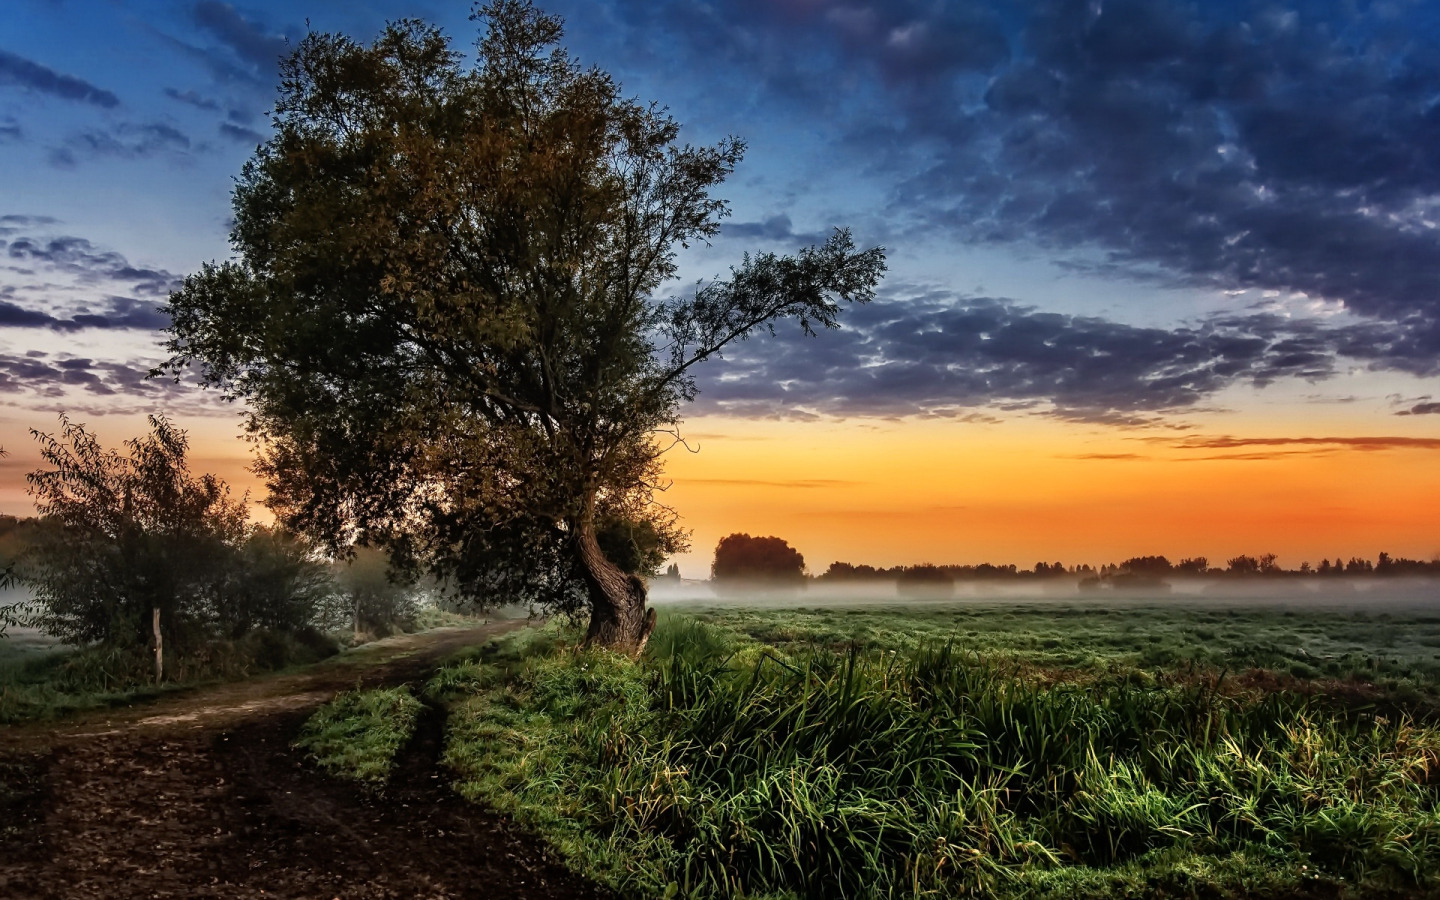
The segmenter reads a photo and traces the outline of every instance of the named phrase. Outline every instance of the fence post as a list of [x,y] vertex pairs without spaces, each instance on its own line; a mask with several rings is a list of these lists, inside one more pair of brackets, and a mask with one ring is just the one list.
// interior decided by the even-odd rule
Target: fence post
[[155,679],[157,686],[163,681],[163,641],[160,624],[160,609],[156,606],[152,611],[152,623],[155,645],[154,649],[155,657]]

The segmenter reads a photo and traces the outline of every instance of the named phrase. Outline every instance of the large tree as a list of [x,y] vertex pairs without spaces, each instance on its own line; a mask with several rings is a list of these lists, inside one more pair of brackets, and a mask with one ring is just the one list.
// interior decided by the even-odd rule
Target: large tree
[[171,297],[170,374],[197,363],[202,380],[248,402],[249,424],[266,448],[260,465],[282,522],[341,547],[360,541],[432,569],[477,598],[522,590],[554,607],[590,610],[589,640],[633,653],[642,648],[653,625],[642,579],[619,569],[603,552],[596,533],[604,522],[648,523],[673,553],[684,540],[671,515],[655,502],[662,432],[676,430],[680,406],[694,397],[693,366],[758,330],[790,318],[806,331],[834,326],[841,302],[867,302],[885,267],[881,249],[857,250],[845,230],[795,256],[748,254],[729,274],[682,296],[660,296],[676,273],[676,249],[714,237],[728,208],[710,192],[732,172],[744,149],[736,138],[703,148],[680,144],[678,124],[660,107],[624,98],[608,73],[579,66],[560,46],[561,22],[523,0],[496,0],[474,14],[483,27],[473,68],[465,68],[443,33],[416,20],[392,24],[368,47],[336,35],[310,34],[285,63],[272,136],[245,166],[234,194],[233,261],[206,266]]

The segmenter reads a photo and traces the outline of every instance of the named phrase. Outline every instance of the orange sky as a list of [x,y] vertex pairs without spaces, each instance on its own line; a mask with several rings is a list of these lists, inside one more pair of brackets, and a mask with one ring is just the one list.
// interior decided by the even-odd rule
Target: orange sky
[[[1239,553],[1276,553],[1287,568],[1321,557],[1393,554],[1428,559],[1440,553],[1440,438],[1427,433],[1425,419],[1343,410],[1293,415],[1257,406],[1247,413],[1230,411],[1191,430],[1127,429],[1068,423],[1026,414],[987,424],[945,420],[781,422],[715,417],[690,419],[684,431],[697,453],[678,448],[666,457],[673,486],[664,496],[693,531],[693,550],[678,559],[686,577],[705,577],[716,541],[730,532],[779,535],[801,551],[816,574],[836,560],[877,565],[990,562],[1031,567],[1037,560],[1099,564],[1135,555],[1208,556],[1213,565]],[[264,491],[245,470],[249,453],[232,418],[199,418],[182,422],[192,433],[192,469],[214,472],[259,496]],[[0,464],[0,510],[28,514],[22,475],[37,463],[22,424],[53,429],[45,413],[14,413],[0,421],[0,441],[13,455]],[[82,417],[112,445],[144,428],[142,417]]]
[[[922,562],[961,563],[1107,562],[1133,555],[1208,556],[1213,564],[1238,554],[1277,553],[1283,566],[1334,555],[1374,557],[1379,551],[1428,559],[1440,552],[1440,447],[1372,445],[1363,450],[1342,443],[1183,447],[1207,437],[1114,430],[1032,420],[983,425],[940,421],[893,423],[691,423],[701,454],[671,453],[669,471],[675,482],[667,497],[694,529],[694,552],[681,563],[687,573],[703,574],[717,539],[733,530],[780,535],[800,550],[815,573],[834,560],[885,565]],[[1289,437],[1273,430],[1245,437]],[[701,426],[728,425],[725,432]]]

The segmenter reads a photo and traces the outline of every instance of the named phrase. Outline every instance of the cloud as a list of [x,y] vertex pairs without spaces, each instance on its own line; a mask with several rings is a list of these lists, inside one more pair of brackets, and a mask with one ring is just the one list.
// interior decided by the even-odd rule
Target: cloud
[[252,145],[262,144],[266,140],[265,136],[254,130],[232,124],[228,122],[222,122],[219,126],[219,131],[224,137],[237,142]]
[[4,395],[9,403],[32,409],[77,411],[109,414],[154,411],[190,415],[229,415],[234,410],[213,394],[195,386],[148,376],[152,364],[141,360],[98,360],[85,357],[30,351],[22,354],[0,353],[0,395]]
[[[1352,354],[1377,366],[1430,376],[1440,370],[1440,148],[1440,28],[1424,4],[1359,4],[1336,0],[1294,5],[1283,15],[1261,0],[1222,4],[1169,0],[999,2],[695,0],[656,7],[638,0],[613,0],[613,14],[639,37],[687,62],[702,53],[708,65],[726,66],[760,94],[751,104],[774,115],[801,116],[824,133],[841,136],[852,165],[889,191],[887,214],[907,238],[1036,248],[1103,276],[1229,291],[1267,290],[1338,302],[1349,312],[1386,326],[1383,352]],[[757,237],[781,222],[748,223]]]
[[73,168],[81,157],[143,158],[164,154],[186,155],[193,149],[199,149],[188,136],[173,126],[162,122],[147,123],[122,123],[107,129],[92,129],[71,135],[62,147],[52,148],[50,158],[51,164],[61,168]]
[[[133,265],[122,255],[113,251],[102,250],[84,238],[65,236],[44,238],[25,236],[3,243],[4,257],[10,261],[77,276],[83,284],[97,284],[105,281],[124,283],[131,293],[154,297],[165,297],[178,286],[179,276],[164,270]],[[16,221],[15,228],[54,222],[41,217],[0,216],[0,234],[10,219]]]
[[1063,455],[1056,457],[1061,459],[1080,460],[1116,461],[1147,461],[1153,458],[1139,454],[1129,453],[1088,453],[1084,454]]
[[726,222],[722,227],[723,237],[744,240],[764,241],[771,244],[780,243],[796,246],[803,246],[823,244],[830,235],[826,232],[796,232],[789,215],[781,213],[767,218],[761,221],[741,222]]
[[0,328],[44,328],[61,332],[71,332],[87,329],[113,330],[118,329],[159,330],[169,326],[169,318],[159,311],[155,303],[124,297],[108,297],[99,311],[83,311],[61,318],[42,311],[28,309],[7,301],[0,301]]
[[192,14],[196,23],[228,47],[240,58],[262,73],[273,72],[281,58],[290,51],[284,38],[267,32],[264,26],[241,15],[231,4],[209,0],[201,0],[192,6]]
[[220,110],[220,104],[215,100],[204,96],[193,90],[180,91],[174,88],[168,87],[164,89],[164,95],[176,101],[205,111],[216,112]]
[[1275,447],[1300,446],[1367,451],[1384,451],[1400,449],[1440,449],[1440,438],[1431,438],[1404,436],[1314,437],[1237,438],[1230,436],[1197,436],[1169,442],[1170,446],[1181,450],[1204,449],[1229,449],[1253,447]]
[[42,228],[57,224],[59,220],[46,216],[38,216],[15,214],[0,215],[0,238],[7,237],[26,229]]
[[9,116],[4,116],[0,118],[0,143],[4,143],[17,142],[23,139],[24,135],[22,130],[17,120]]
[[0,85],[8,84],[22,87],[68,100],[89,104],[109,109],[119,106],[119,98],[113,93],[98,87],[78,77],[62,74],[40,64],[0,49]]
[[1411,415],[1417,415],[1440,414],[1440,402],[1421,402],[1412,406],[1410,409],[1397,412],[1396,415],[1408,416]]
[[933,289],[890,287],[884,299],[845,311],[840,328],[809,340],[795,330],[736,346],[701,374],[697,411],[761,417],[866,416],[965,416],[978,408],[1031,411],[1067,420],[1134,427],[1165,424],[1164,415],[1197,409],[1215,393],[1239,382],[1262,386],[1283,378],[1324,379],[1335,372],[1340,347],[1359,341],[1351,331],[1284,322],[1273,316],[1228,317],[1172,329],[1135,326],[1100,318],[1046,312],[1009,299],[963,296]]

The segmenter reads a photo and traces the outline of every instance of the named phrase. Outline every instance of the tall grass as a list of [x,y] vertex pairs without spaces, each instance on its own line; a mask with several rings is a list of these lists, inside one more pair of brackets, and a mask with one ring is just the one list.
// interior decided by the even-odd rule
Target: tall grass
[[514,642],[499,659],[508,674],[487,677],[471,659],[468,678],[442,673],[453,706],[446,755],[463,793],[512,812],[542,829],[579,864],[626,892],[712,897],[773,895],[815,897],[1230,895],[1296,890],[1316,880],[1409,892],[1434,889],[1440,869],[1440,815],[1432,773],[1440,772],[1440,731],[1405,718],[1353,712],[1299,694],[1226,691],[1216,675],[1160,680],[1127,673],[1059,683],[1035,678],[1022,667],[939,643],[902,651],[777,648],[679,617],[664,620],[640,663],[546,641],[543,647]]

